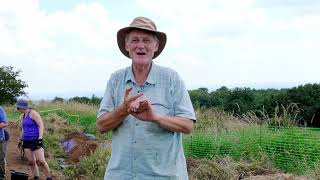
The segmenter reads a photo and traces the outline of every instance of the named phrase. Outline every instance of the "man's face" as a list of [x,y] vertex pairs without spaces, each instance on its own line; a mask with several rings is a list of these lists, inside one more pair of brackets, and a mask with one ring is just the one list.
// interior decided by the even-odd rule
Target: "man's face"
[[153,58],[154,54],[158,49],[158,42],[153,34],[138,30],[132,30],[128,35],[127,40],[126,38],[125,48],[129,53],[129,55],[132,60],[134,64],[138,64],[145,65],[151,62]]

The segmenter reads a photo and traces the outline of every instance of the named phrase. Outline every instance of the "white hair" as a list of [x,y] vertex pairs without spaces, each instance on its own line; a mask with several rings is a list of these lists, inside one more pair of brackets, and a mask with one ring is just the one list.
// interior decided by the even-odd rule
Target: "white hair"
[[[139,30],[153,35],[154,41],[155,39],[158,44],[159,42],[159,40],[156,34],[149,31],[146,31],[138,29],[137,30]],[[125,36],[125,42],[127,42],[129,37],[129,34],[134,30],[135,30],[135,29],[129,31],[128,31]]]

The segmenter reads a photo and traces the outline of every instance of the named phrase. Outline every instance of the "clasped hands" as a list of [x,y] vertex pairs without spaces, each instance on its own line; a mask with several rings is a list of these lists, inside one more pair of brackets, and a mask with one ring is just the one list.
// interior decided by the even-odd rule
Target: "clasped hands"
[[152,107],[150,100],[146,99],[148,98],[143,97],[143,93],[138,93],[132,96],[129,95],[131,90],[132,90],[132,87],[127,87],[125,93],[125,95],[123,105],[128,113],[139,119],[143,121],[155,121],[155,117],[156,115],[153,110]]

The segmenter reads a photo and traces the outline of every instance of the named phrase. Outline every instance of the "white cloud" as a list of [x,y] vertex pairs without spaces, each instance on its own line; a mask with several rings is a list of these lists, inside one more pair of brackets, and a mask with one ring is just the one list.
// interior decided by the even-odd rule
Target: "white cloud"
[[[268,18],[262,8],[254,8],[254,1],[252,0],[235,1],[227,0],[213,0],[191,1],[174,1],[164,0],[163,2],[156,5],[154,1],[144,0],[138,0],[138,3],[146,10],[161,17],[162,22],[157,22],[160,30],[167,32],[169,38],[167,43],[171,43],[174,48],[190,49],[199,48],[201,52],[201,47],[211,48],[209,47],[217,41],[214,40],[225,41],[222,39],[232,39],[239,36],[264,29],[268,22]],[[170,25],[163,26],[164,23]]]
[[119,25],[111,20],[106,9],[102,5],[98,3],[93,3],[89,4],[82,4],[78,5],[70,12],[58,11],[49,15],[48,18],[50,23],[50,29],[54,31],[56,36],[59,36],[60,33],[72,33],[78,36],[80,42],[84,45],[89,48],[104,48],[113,46],[115,30]]
[[[55,9],[46,10],[40,9],[38,1],[0,0],[0,58],[1,64],[12,65],[22,70],[23,76],[29,85],[30,94],[43,92],[82,91],[89,90],[94,91],[103,89],[110,74],[116,70],[130,64],[130,60],[124,57],[118,49],[115,36],[118,29],[130,23],[121,21],[130,15],[142,12],[155,21],[159,30],[168,33],[168,43],[161,56],[156,59],[156,63],[176,69],[185,81],[188,87],[213,86],[266,82],[301,81],[320,81],[317,68],[319,64],[320,30],[320,14],[315,10],[320,9],[319,3],[296,1],[275,2],[271,4],[265,1],[255,0],[202,0],[198,1],[182,0],[170,1],[138,0],[126,11],[116,11],[112,9],[114,3],[120,8],[123,2],[113,2],[89,1],[85,3],[76,3],[67,10]],[[306,12],[312,9],[312,13]]]
[[0,40],[1,38],[0,47],[0,52],[6,54],[17,54],[24,53],[35,50],[39,50],[49,47],[53,45],[44,37],[45,32],[42,23],[44,19],[44,14],[37,9],[38,4],[37,1],[32,1],[28,2],[24,1],[2,1],[0,9]]
[[1,53],[31,53],[29,52],[36,53],[40,52],[44,49],[56,48],[58,46],[62,46],[56,40],[57,36],[70,33],[78,37],[79,42],[84,46],[88,48],[104,48],[113,46],[114,40],[115,27],[119,26],[116,22],[112,22],[105,8],[100,3],[79,4],[69,12],[60,11],[58,10],[50,14],[46,14],[38,8],[38,1],[35,1],[21,4],[20,1],[6,1],[1,5],[0,12],[0,37],[2,40],[0,43]]
[[[298,7],[296,14],[292,15],[281,14],[274,14],[273,9],[264,8],[263,6],[257,6],[257,1],[252,0],[234,1],[230,0],[190,1],[163,1],[163,3],[155,5],[154,1],[138,0],[139,4],[147,10],[162,18],[159,27],[165,22],[169,24],[167,31],[169,37],[167,49],[164,53],[174,52],[175,54],[166,54],[165,58],[169,58],[173,63],[167,63],[170,67],[174,67],[181,72],[189,84],[206,84],[210,86],[213,84],[222,84],[268,82],[279,82],[297,80],[314,81],[319,80],[318,76],[311,76],[317,73],[315,60],[319,57],[316,53],[320,46],[320,41],[312,41],[312,39],[319,39],[319,20],[317,15],[301,16],[296,16],[299,11]],[[300,75],[301,67],[308,66],[308,71],[304,75]],[[312,6],[307,1],[305,6]],[[287,9],[287,5],[283,8]]]
[[307,15],[299,17],[294,18],[286,21],[282,21],[276,26],[277,28],[278,26],[279,30],[285,31],[289,31],[305,33],[318,33],[320,30],[320,14],[316,15]]
[[[113,55],[107,57],[108,51],[117,51],[116,44],[115,30],[120,27],[119,23],[111,20],[107,10],[100,3],[94,3],[78,4],[74,8],[67,12],[58,10],[50,13],[46,13],[38,7],[38,1],[35,1],[26,3],[18,1],[4,1],[0,7],[0,54],[1,64],[10,65],[22,70],[22,79],[26,81],[29,86],[28,90],[31,95],[35,93],[44,92],[83,91],[95,87],[104,88],[107,77],[113,71],[125,62],[115,63]],[[76,41],[71,43],[69,37],[75,37],[70,39]],[[73,47],[67,46],[70,44],[75,46]]]

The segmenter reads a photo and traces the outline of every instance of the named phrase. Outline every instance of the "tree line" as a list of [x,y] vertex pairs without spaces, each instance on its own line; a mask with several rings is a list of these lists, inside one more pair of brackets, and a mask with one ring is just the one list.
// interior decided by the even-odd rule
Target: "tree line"
[[211,92],[206,88],[199,88],[194,90],[190,90],[189,93],[192,101],[195,108],[213,108],[211,107],[219,108],[225,111],[233,113],[240,116],[249,112],[252,112],[259,116],[263,113],[271,116],[278,115],[274,113],[281,113],[281,111],[274,112],[276,107],[287,107],[291,104],[296,104],[299,110],[297,120],[302,124],[312,127],[320,127],[320,84],[314,83],[316,84],[308,84],[302,85],[288,89],[259,89],[259,90],[248,88],[247,87],[230,89],[224,86]]
[[95,105],[99,105],[102,99],[101,97],[97,97],[97,96],[93,94],[90,98],[88,97],[83,96],[81,97],[78,96],[67,99],[65,99],[60,97],[56,97],[51,101],[56,102],[76,102],[84,104]]

